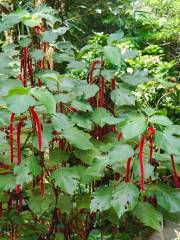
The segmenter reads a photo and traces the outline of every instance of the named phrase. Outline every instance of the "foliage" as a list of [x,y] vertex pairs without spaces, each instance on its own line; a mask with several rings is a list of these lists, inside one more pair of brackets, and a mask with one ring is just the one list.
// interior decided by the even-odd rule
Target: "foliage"
[[[164,96],[163,91],[173,95],[177,94],[178,84],[169,80],[176,70],[172,73],[175,62],[168,62],[163,58],[163,49],[155,45],[142,49],[121,30],[110,34],[97,33],[92,36],[86,45],[79,50],[71,42],[64,40],[68,34],[68,27],[62,26],[53,8],[42,6],[36,9],[31,8],[19,9],[12,13],[4,16],[0,24],[0,32],[8,31],[13,28],[19,31],[17,41],[13,44],[4,44],[0,56],[1,61],[0,72],[0,107],[1,111],[0,122],[0,187],[1,191],[0,196],[0,226],[2,239],[55,239],[123,239],[120,233],[124,221],[129,215],[135,225],[139,222],[158,231],[162,228],[164,210],[170,214],[180,214],[180,195],[178,187],[180,187],[179,145],[180,131],[176,119],[163,110],[160,103]],[[147,89],[153,90],[158,100],[150,102],[152,96]]]

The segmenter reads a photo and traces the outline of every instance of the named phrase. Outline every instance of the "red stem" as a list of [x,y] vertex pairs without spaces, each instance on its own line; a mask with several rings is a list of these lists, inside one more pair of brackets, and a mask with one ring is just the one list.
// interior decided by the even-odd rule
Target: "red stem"
[[174,157],[173,155],[169,156],[171,157],[172,167],[173,167],[174,177],[175,186],[178,188],[180,188],[180,183],[176,168]]
[[116,80],[114,78],[112,81],[112,90],[115,90],[116,86]]
[[102,66],[102,62],[98,60],[96,61],[95,61],[92,63],[90,72],[88,82],[90,84],[94,83],[93,82],[93,73],[96,68],[97,63],[98,64],[101,64]]
[[38,146],[40,152],[42,149],[42,130],[40,121],[38,116],[36,112],[33,108],[30,108],[30,110],[32,114],[34,122],[36,126],[38,138]]
[[21,129],[23,125],[23,121],[20,121],[17,126],[17,164],[18,166],[21,162],[21,150],[20,141],[21,133]]
[[15,113],[12,113],[11,115],[10,122],[9,131],[10,131],[9,135],[10,147],[10,160],[12,164],[14,160],[14,155],[13,140],[13,124],[15,116]]
[[140,147],[139,153],[140,167],[141,181],[141,191],[144,191],[144,168],[143,157],[143,153],[145,141],[145,137],[143,137],[141,138]]

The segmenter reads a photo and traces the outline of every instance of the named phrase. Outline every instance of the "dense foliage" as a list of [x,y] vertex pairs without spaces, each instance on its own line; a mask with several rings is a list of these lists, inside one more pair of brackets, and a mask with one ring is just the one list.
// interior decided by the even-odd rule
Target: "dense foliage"
[[[102,22],[101,28],[113,25],[114,33],[110,29],[103,33],[94,33],[85,44],[72,44],[69,39],[74,43],[78,38],[77,21],[73,22],[70,17],[73,13],[69,7],[64,24],[58,17],[57,11],[47,5],[32,9],[30,1],[22,2],[14,6],[15,12],[4,14],[0,26],[2,43],[0,73],[0,206],[0,232],[2,240],[29,239],[49,240],[76,239],[131,239],[126,230],[132,225],[141,229],[142,225],[160,231],[163,227],[163,219],[177,220],[180,212],[180,152],[179,143],[180,129],[178,115],[179,108],[178,104],[177,59],[171,60],[171,48],[165,48],[159,44],[166,37],[173,42],[177,42],[178,24],[171,36],[163,35],[167,26],[161,28],[159,24],[161,12],[152,16],[132,13],[131,1],[119,1],[128,7],[127,13],[119,7],[114,11],[117,3],[109,2],[93,7],[98,14],[105,13],[100,18]],[[154,34],[144,34],[150,29],[156,29],[161,36],[159,41]],[[152,1],[148,8],[163,9]],[[168,13],[177,16],[175,11],[168,5]],[[7,42],[7,36],[10,32],[14,42]],[[67,1],[67,8],[73,2]],[[92,29],[100,31],[95,25]],[[79,10],[79,1],[75,1]],[[138,19],[134,28],[134,19]],[[73,34],[76,28],[77,34]]]

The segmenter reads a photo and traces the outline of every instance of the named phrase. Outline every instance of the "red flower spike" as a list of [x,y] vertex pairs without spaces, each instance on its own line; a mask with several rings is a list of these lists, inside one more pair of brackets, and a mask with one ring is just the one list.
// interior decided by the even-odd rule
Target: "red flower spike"
[[132,157],[131,157],[129,158],[128,158],[126,166],[126,172],[125,181],[126,183],[130,182],[129,172],[130,172],[131,165]]
[[153,135],[155,135],[156,131],[154,128],[150,127],[149,129],[148,127],[148,131]]
[[122,131],[121,131],[118,136],[118,143],[120,141],[123,135]]
[[101,75],[99,82],[99,87],[100,87],[98,99],[98,107],[103,107],[104,103],[104,95],[105,91],[104,86],[104,79]]
[[27,47],[24,47],[23,50],[23,63],[24,77],[23,81],[24,87],[26,85],[27,73]]
[[43,27],[39,26],[35,26],[33,29],[34,33],[34,35],[38,35],[43,33],[44,31]]
[[20,143],[21,129],[23,125],[23,121],[20,121],[17,126],[17,164],[18,166],[21,162],[21,148]]
[[150,137],[148,137],[149,142],[150,156],[150,164],[154,163],[153,162],[153,145],[154,143],[151,135]]
[[10,162],[13,163],[14,159],[14,155],[13,140],[13,124],[15,116],[15,113],[12,113],[11,116],[10,120],[9,133],[10,148]]
[[145,141],[145,137],[143,137],[141,138],[140,147],[139,153],[140,167],[141,181],[141,191],[144,191],[144,168],[143,157],[143,153]]
[[175,156],[171,155],[172,169],[173,167],[174,176],[174,180],[176,188],[180,188],[180,183],[176,168],[174,157]]
[[38,116],[36,112],[33,108],[30,108],[30,110],[32,114],[34,122],[36,126],[38,138],[38,146],[40,152],[42,149],[42,130],[40,121]]

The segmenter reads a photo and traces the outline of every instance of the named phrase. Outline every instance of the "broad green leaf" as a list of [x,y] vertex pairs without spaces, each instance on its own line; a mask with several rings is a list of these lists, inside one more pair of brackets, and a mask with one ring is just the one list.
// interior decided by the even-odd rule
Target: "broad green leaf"
[[53,58],[56,64],[57,63],[70,62],[74,60],[74,55],[70,54],[62,53],[61,54],[55,53],[53,57]]
[[59,35],[55,32],[49,31],[45,31],[42,36],[42,40],[49,43],[53,43],[57,40],[58,36]]
[[89,211],[91,199],[91,194],[87,193],[82,193],[84,194],[80,194],[76,195],[75,200],[76,206],[79,210],[82,209],[88,209]]
[[62,134],[65,139],[71,144],[75,146],[77,148],[83,150],[88,150],[93,148],[93,146],[91,142],[88,140],[92,137],[90,135],[82,131],[77,128],[73,127],[75,128],[71,128],[65,129],[64,130]]
[[65,114],[61,113],[57,113],[53,115],[52,120],[53,125],[55,129],[60,131],[66,129],[71,128],[73,126],[69,119]]
[[59,197],[58,201],[57,206],[60,210],[62,214],[65,213],[69,215],[71,212],[73,205],[72,199],[71,199],[69,195],[63,195],[62,193]]
[[118,106],[131,105],[131,106],[135,105],[135,96],[133,96],[131,91],[129,89],[121,88],[119,89],[117,89],[111,92],[111,98],[114,103]]
[[72,107],[80,111],[86,112],[87,111],[92,112],[92,108],[90,104],[84,101],[74,100],[73,100],[71,104]]
[[120,122],[120,119],[115,117],[109,112],[104,108],[99,108],[95,109],[91,115],[91,118],[93,122],[102,127],[106,124],[112,125],[116,124]]
[[[149,177],[153,177],[154,173],[154,166],[150,165],[148,162],[144,162],[144,173],[145,179],[148,179]],[[140,168],[139,159],[136,159],[138,160],[133,163],[133,168],[135,176],[136,176],[140,177],[141,173],[140,175]]]
[[120,31],[110,34],[107,40],[107,43],[110,45],[114,43],[118,43],[121,42],[123,37],[124,37],[124,32]]
[[22,47],[28,47],[30,45],[31,41],[31,39],[26,36],[26,37],[23,38],[19,40],[19,45]]
[[147,188],[147,191],[150,193],[154,193],[157,199],[158,205],[165,209],[167,211],[173,213],[180,212],[180,193],[179,189],[175,189],[168,186],[169,185],[159,184],[155,184],[157,185],[152,185]]
[[83,114],[74,113],[71,117],[73,124],[85,129],[90,130],[92,129],[92,122],[89,117],[89,115],[85,114],[81,115]]
[[110,187],[101,187],[97,189],[95,193],[93,193],[93,199],[91,201],[90,208],[91,212],[95,212],[99,210],[101,212],[109,209],[110,207],[111,209],[112,192],[112,188]]
[[64,240],[64,234],[62,233],[56,233],[55,236],[55,240]]
[[148,81],[147,74],[147,72],[146,71],[142,71],[136,70],[133,74],[129,74],[122,77],[122,81],[124,81],[124,82],[134,86],[144,83]]
[[74,155],[79,159],[83,161],[85,163],[91,165],[94,159],[98,156],[99,152],[97,149],[93,148],[92,150],[83,150],[77,149],[74,151]]
[[110,151],[108,155],[109,157],[110,163],[121,162],[122,162],[126,161],[129,157],[133,156],[134,152],[133,148],[130,145],[126,144],[125,144],[120,143],[118,144]]
[[109,163],[109,159],[106,155],[104,156],[97,156],[95,160],[93,162],[92,166],[88,167],[85,173],[86,176],[90,176],[92,179],[96,177],[98,178],[103,176],[104,174],[104,170]]
[[61,163],[68,160],[70,156],[70,153],[62,151],[61,149],[57,148],[56,148],[51,151],[50,152],[49,157],[50,161],[51,161],[57,164],[60,163]]
[[75,168],[61,168],[52,173],[52,177],[55,181],[55,185],[61,188],[61,190],[69,194],[73,194],[76,189],[77,189],[79,181],[79,176],[75,170],[73,169]]
[[45,82],[45,83],[49,81],[53,81],[58,82],[59,78],[59,73],[53,70],[40,70],[42,71],[38,71],[37,74],[36,74],[39,79],[41,79],[41,81]]
[[180,138],[176,136],[180,135],[178,132],[178,130],[179,126],[175,127],[175,129],[173,125],[172,124],[172,129],[171,126],[167,128],[164,132],[156,131],[155,139],[155,143],[163,150],[167,152],[169,154],[180,155],[180,148],[179,146],[180,140],[179,140]]
[[168,126],[174,124],[172,122],[168,117],[160,115],[155,115],[153,116],[148,119],[150,123],[156,124],[164,126]]
[[5,191],[11,190],[11,191],[15,189],[16,185],[16,181],[14,176],[9,174],[7,175],[0,175],[0,189],[2,192]]
[[29,89],[28,88],[20,87],[14,87],[16,88],[11,88],[8,93],[8,96],[21,95],[29,95]]
[[85,62],[77,61],[73,61],[71,62],[66,66],[70,69],[75,70],[85,70],[86,68],[86,63]]
[[121,129],[123,134],[123,138],[126,140],[139,136],[146,130],[147,126],[147,124],[145,118],[142,116],[139,115],[135,116],[137,115],[132,116],[134,115],[128,117],[128,121],[126,125]]
[[163,221],[163,217],[161,213],[152,206],[151,204],[143,202],[139,202],[137,206],[135,207],[133,211],[133,215],[141,222],[146,226],[150,227],[158,231],[160,231],[162,228]]
[[86,83],[88,82],[84,81],[78,81],[75,83],[74,92],[77,97],[82,97],[86,100],[90,98],[91,97],[95,96],[98,91],[98,87],[94,84],[90,85]]
[[33,89],[31,89],[30,93],[42,104],[43,104],[49,114],[55,114],[56,112],[56,102],[54,97],[48,90],[35,88]]
[[30,199],[28,205],[29,207],[36,216],[37,214],[37,217],[39,217],[45,213],[47,211],[48,211],[50,206],[53,202],[53,198],[50,198],[52,197],[46,195],[45,198],[42,198],[42,196],[37,196],[33,195]]
[[32,53],[31,54],[34,59],[38,61],[44,58],[45,54],[44,54],[43,50],[39,49],[34,49]]
[[6,101],[8,109],[8,110],[17,114],[20,114],[27,111],[29,108],[30,107],[35,105],[36,103],[32,96],[24,95],[16,95],[8,97]]
[[37,158],[35,157],[29,157],[26,162],[28,166],[29,170],[29,171],[32,175],[32,176],[36,177],[41,175],[41,172],[42,170]]
[[137,57],[138,53],[137,51],[129,49],[128,49],[123,53],[122,54],[122,58],[125,60],[129,59],[133,59]]
[[113,198],[111,203],[117,214],[120,219],[121,215],[122,217],[124,213],[133,209],[137,203],[138,198],[139,194],[139,190],[138,189],[134,184],[130,183],[120,183],[116,188],[113,193],[112,198]]
[[108,60],[111,64],[116,65],[120,67],[121,65],[122,60],[121,53],[120,49],[118,47],[114,46],[105,46],[103,50],[105,59]]
[[16,166],[14,169],[14,173],[16,177],[16,184],[18,184],[22,186],[26,183],[28,183],[32,181],[33,179],[31,175],[30,176],[30,172],[28,166],[26,166],[23,164],[19,165],[21,166]]

